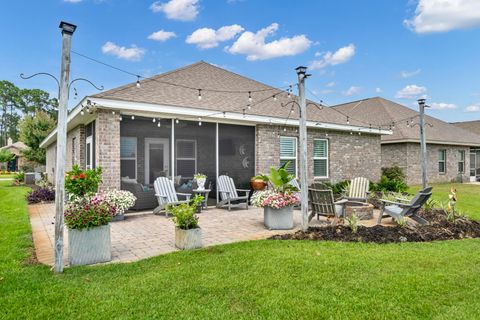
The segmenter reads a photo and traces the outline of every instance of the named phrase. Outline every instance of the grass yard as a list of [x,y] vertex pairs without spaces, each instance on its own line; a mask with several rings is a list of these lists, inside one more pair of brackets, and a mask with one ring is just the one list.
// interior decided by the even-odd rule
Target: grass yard
[[[457,194],[458,200],[456,205],[458,210],[464,213],[472,219],[480,220],[480,185],[471,184],[451,183],[442,183],[440,184],[430,184],[433,188],[433,192],[432,197],[435,201],[446,203],[448,200],[448,196],[450,192],[451,187],[455,187],[457,190]],[[413,194],[421,188],[421,186],[414,186],[409,189],[409,192]]]
[[5,178],[7,178],[14,179],[15,175],[16,174],[0,174],[0,179]]
[[111,319],[174,318],[178,319],[199,318],[211,319],[226,318],[316,319],[329,318],[360,319],[478,319],[480,308],[480,239],[463,240],[429,243],[411,243],[387,245],[302,241],[254,241],[214,247],[190,252],[177,252],[133,263],[69,268],[61,275],[54,275],[46,266],[27,264],[32,248],[26,205],[24,199],[27,189],[23,187],[11,187],[7,181],[0,181],[0,319],[32,318],[47,319]]

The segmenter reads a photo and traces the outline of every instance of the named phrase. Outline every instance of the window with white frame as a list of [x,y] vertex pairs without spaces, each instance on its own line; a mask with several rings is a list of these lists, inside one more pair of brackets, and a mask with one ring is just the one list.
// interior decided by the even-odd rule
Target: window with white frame
[[76,137],[73,137],[71,141],[72,145],[72,159],[71,157],[72,162],[72,166],[76,164],[77,163],[77,159],[76,144]]
[[176,142],[176,168],[176,175],[182,176],[182,178],[186,178],[191,179],[196,172],[197,163],[196,140],[177,139]]
[[446,151],[445,149],[442,149],[438,150],[438,169],[439,173],[443,174],[446,173]]
[[314,139],[313,157],[314,167],[314,178],[327,178],[329,173],[328,168],[328,140],[324,139]]
[[465,150],[459,150],[458,153],[458,173],[464,173],[465,171]]
[[290,165],[286,169],[290,174],[297,175],[297,141],[296,137],[280,137],[280,166],[284,165],[286,162],[290,161]]
[[120,154],[121,168],[120,166],[121,177],[128,177],[132,179],[137,179],[137,137],[120,137]]

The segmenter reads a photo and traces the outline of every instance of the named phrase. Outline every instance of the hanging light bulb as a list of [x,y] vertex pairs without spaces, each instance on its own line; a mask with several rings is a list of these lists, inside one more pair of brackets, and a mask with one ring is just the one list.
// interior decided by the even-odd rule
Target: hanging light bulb
[[120,122],[121,120],[122,122],[123,118],[120,114],[119,119]]
[[198,99],[199,101],[203,99],[202,98],[201,89],[198,89]]
[[157,127],[161,127],[161,122],[159,121],[158,120]]
[[277,99],[276,95],[277,94],[273,95],[273,100],[276,101],[277,101]]
[[292,92],[288,91],[288,96],[287,94],[288,98],[291,98],[291,93]]
[[347,125],[351,124],[350,123],[349,116],[347,116]]
[[198,125],[201,126],[202,126],[202,118],[200,117],[197,119],[199,120]]
[[156,118],[153,118],[152,121],[154,124],[156,122]]
[[350,131],[350,135],[353,135],[353,131]]
[[131,120],[135,120],[135,116],[133,114],[131,117]]
[[115,111],[112,111],[112,115],[115,115]]
[[292,107],[290,111],[291,114],[295,113],[294,112],[294,108]]
[[249,103],[247,106],[248,110],[251,110],[251,105]]
[[325,133],[325,137],[328,137],[329,136],[328,133]]
[[285,126],[283,130],[285,133],[287,130],[287,128]]
[[251,103],[253,99],[252,100],[251,91],[249,91],[248,94],[249,95],[248,98],[249,103]]
[[179,124],[179,119],[176,119],[175,122],[177,124]]
[[358,133],[359,137],[361,134],[360,130]]
[[74,86],[74,99],[77,99],[78,95],[76,88]]
[[141,84],[140,86],[140,76],[137,75],[136,87],[139,88],[140,88]]
[[82,109],[80,113],[81,115],[85,115],[83,114],[85,113],[83,109]]

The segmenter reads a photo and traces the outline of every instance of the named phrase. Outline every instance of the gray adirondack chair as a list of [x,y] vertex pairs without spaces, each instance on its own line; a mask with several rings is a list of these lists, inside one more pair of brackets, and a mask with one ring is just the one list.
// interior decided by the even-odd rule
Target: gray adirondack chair
[[397,202],[381,199],[381,211],[376,224],[380,224],[382,219],[386,217],[391,217],[397,222],[401,221],[404,217],[408,217],[417,222],[423,225],[428,224],[428,221],[422,218],[417,215],[418,210],[425,204],[432,194],[432,187],[428,187],[422,190],[421,190],[410,200],[408,200],[397,198]]
[[337,222],[340,217],[345,218],[345,208],[348,201],[349,200],[343,199],[335,202],[333,195],[333,191],[329,189],[324,190],[316,189],[309,188],[308,192],[309,194],[309,200],[311,209],[311,213],[309,217],[310,221],[316,214],[318,220],[320,216],[334,217],[332,224],[336,225]]
[[[226,206],[230,212],[232,207],[236,207],[243,206],[248,210],[248,195],[250,191],[249,189],[237,189],[233,180],[231,177],[224,175],[218,177],[218,191],[220,196],[220,200],[217,204],[217,208],[222,208]],[[243,192],[246,194],[243,196],[239,196],[237,192]]]
[[[155,195],[158,201],[158,207],[153,210],[153,213],[158,213],[165,208],[169,203],[174,205],[189,202],[191,194],[185,193],[179,193],[175,190],[173,181],[172,181],[166,177],[158,177],[154,183]],[[186,200],[179,200],[177,196],[182,196],[186,198]]]
[[351,180],[348,191],[347,199],[353,201],[358,201],[367,202],[369,193],[369,185],[370,183],[368,179],[363,177],[358,177]]

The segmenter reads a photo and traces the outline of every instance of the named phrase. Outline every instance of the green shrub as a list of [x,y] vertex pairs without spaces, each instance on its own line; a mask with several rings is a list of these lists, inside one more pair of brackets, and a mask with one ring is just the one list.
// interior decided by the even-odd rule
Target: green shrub
[[402,169],[397,166],[393,166],[395,167],[382,168],[382,175],[380,181],[376,183],[371,184],[371,190],[375,191],[388,192],[386,191],[395,192],[405,192],[408,188],[406,181],[405,182],[406,177]]
[[198,218],[195,214],[197,207],[201,204],[205,197],[197,194],[189,203],[184,203],[177,205],[168,205],[166,208],[166,212],[173,215],[173,221],[178,228],[185,230],[193,229],[198,228]]
[[402,169],[398,166],[395,166],[391,167],[385,167],[381,169],[382,175],[382,176],[386,176],[388,180],[394,180],[406,182],[406,176]]

